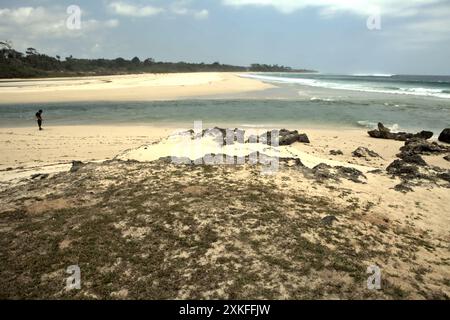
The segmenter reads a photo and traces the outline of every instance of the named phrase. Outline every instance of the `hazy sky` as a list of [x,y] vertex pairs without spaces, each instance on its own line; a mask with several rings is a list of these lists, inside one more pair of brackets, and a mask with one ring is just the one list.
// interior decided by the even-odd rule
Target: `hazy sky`
[[[67,1],[35,0],[31,1],[9,0],[0,0],[0,40],[11,40],[17,49],[33,47],[44,53],[53,55],[83,57],[131,58],[137,56],[143,59],[149,57],[165,61],[216,62],[245,65],[257,62],[316,69],[323,72],[344,73],[396,73],[419,74],[450,74],[450,0],[121,0],[75,0]],[[67,8],[71,5],[77,5],[81,10],[81,29],[74,30],[67,27]]]

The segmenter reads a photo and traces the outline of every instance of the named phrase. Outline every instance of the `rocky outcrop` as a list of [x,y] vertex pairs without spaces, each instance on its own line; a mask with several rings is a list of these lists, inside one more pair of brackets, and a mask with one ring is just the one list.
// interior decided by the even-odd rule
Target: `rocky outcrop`
[[332,171],[332,167],[326,164],[322,163],[313,168],[312,171],[313,174],[317,181],[331,180],[330,179],[336,180],[336,178],[333,172]]
[[447,172],[438,174],[438,177],[441,179],[446,181],[450,183],[450,171]]
[[354,168],[349,167],[345,167],[339,166],[340,167],[336,167],[340,176],[348,180],[352,181],[356,183],[365,183],[362,179],[366,180],[367,178],[362,172]]
[[400,150],[402,154],[407,154],[412,155],[410,154],[431,155],[437,155],[445,153],[450,152],[450,147],[439,144],[436,142],[432,142],[422,139],[418,138],[414,138],[405,142],[405,144]]
[[74,173],[78,171],[83,167],[86,165],[83,162],[79,161],[73,161],[72,164],[72,166],[70,170],[71,173]]
[[448,179],[450,176],[447,172],[443,172],[442,169],[428,165],[421,155],[437,155],[450,152],[450,147],[442,145],[436,142],[432,142],[415,137],[405,142],[404,146],[400,148],[400,153],[397,155],[399,159],[396,160],[387,167],[387,172],[393,176],[399,177],[403,182],[395,187],[395,190],[405,193],[406,192],[412,191],[412,186],[422,184],[423,182],[436,183],[440,180],[449,181]]
[[450,128],[447,128],[443,130],[438,139],[439,141],[447,143],[450,143]]
[[[272,137],[278,135],[278,146],[287,146],[297,142],[310,144],[310,138],[305,133],[300,133],[296,130],[292,131],[285,129],[269,131],[259,136],[255,135],[249,136],[247,140],[244,142],[245,130],[239,129],[225,129],[217,127],[211,129],[204,129],[202,132],[195,135],[194,130],[185,131],[185,134],[191,135],[192,139],[197,138],[197,139],[206,136],[210,136],[214,137],[215,141],[224,145],[228,145],[236,143],[262,143],[271,146],[272,144]],[[226,137],[228,133],[230,137]]]
[[376,158],[380,158],[380,155],[375,152],[364,147],[359,147],[352,153],[353,157],[363,158],[367,158],[371,157]]
[[409,163],[403,160],[398,159],[391,163],[386,169],[388,173],[397,176],[404,178],[409,179],[423,178],[425,176],[421,175],[421,174],[417,165]]
[[35,174],[31,175],[31,179],[33,180],[38,179],[42,180],[48,178],[49,176],[49,174],[45,174],[37,173],[39,174]]
[[394,187],[394,191],[395,190],[402,193],[406,193],[414,191],[410,185],[407,184],[409,183],[403,182]]
[[336,156],[345,154],[340,150],[331,150],[330,153],[330,155]]
[[315,167],[311,170],[314,176],[314,178],[320,182],[322,182],[330,180],[334,181],[339,182],[341,178],[346,179],[352,181],[356,183],[364,183],[367,178],[362,172],[356,169],[349,167],[345,167],[341,166],[333,167],[324,163],[321,163]]
[[321,220],[324,225],[328,226],[332,226],[334,222],[338,222],[338,220],[336,216],[330,215],[331,216],[327,216],[323,218],[321,219],[323,220]]
[[[293,131],[283,129],[279,130],[275,130],[269,131],[265,134],[258,137],[258,141],[263,144],[272,145],[272,139],[273,135],[278,135],[278,146],[286,146],[291,145],[297,142],[310,144],[310,140],[306,134],[300,134],[297,130]],[[255,136],[248,140],[255,142]]]
[[420,166],[427,166],[427,164],[423,158],[420,155],[416,154],[415,154],[402,153],[397,156],[400,158],[405,162],[410,164],[414,164]]
[[429,131],[422,131],[418,133],[413,136],[413,138],[417,138],[427,140],[432,138],[434,134],[433,132]]
[[430,139],[433,135],[433,132],[427,131],[422,131],[416,134],[409,133],[403,132],[394,133],[389,129],[385,127],[382,123],[378,123],[378,129],[376,130],[369,131],[368,133],[371,137],[381,139],[388,139],[402,141],[406,141],[410,139],[417,138],[426,140]]

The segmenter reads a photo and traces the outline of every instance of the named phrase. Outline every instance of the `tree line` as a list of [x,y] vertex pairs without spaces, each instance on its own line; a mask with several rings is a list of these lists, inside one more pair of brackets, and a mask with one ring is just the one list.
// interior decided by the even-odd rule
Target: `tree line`
[[63,59],[59,56],[52,57],[41,53],[34,48],[28,48],[25,53],[15,50],[10,41],[0,41],[0,78],[20,78],[53,77],[80,76],[129,74],[140,73],[174,73],[197,72],[308,72],[310,70],[296,70],[289,67],[276,65],[258,64],[253,64],[249,67],[236,66],[224,64],[217,62],[211,64],[179,62],[175,63],[169,62],[158,62],[151,58],[148,58],[142,61],[137,57],[129,60],[123,58],[109,59],[79,59],[71,56]]

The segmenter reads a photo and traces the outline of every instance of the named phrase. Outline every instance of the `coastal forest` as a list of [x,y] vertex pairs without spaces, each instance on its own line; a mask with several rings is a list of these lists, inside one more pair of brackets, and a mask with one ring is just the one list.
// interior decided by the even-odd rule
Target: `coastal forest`
[[70,56],[65,58],[58,56],[53,57],[39,52],[34,48],[29,48],[24,52],[20,52],[14,49],[10,41],[0,41],[0,78],[22,78],[55,77],[110,75],[145,73],[176,73],[199,72],[307,72],[310,70],[298,70],[285,66],[261,64],[253,64],[249,67],[228,65],[217,62],[212,63],[164,62],[155,61],[152,57],[144,60],[135,57],[130,60],[121,57],[114,59],[81,59]]

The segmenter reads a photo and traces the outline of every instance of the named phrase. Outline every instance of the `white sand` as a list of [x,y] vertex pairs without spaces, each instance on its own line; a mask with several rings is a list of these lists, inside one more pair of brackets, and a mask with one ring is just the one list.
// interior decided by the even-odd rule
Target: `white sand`
[[0,143],[1,147],[0,160],[0,170],[10,167],[31,166],[39,166],[57,163],[66,163],[75,160],[86,161],[110,159],[127,149],[134,148],[156,141],[172,133],[174,129],[142,126],[50,126],[39,132],[36,127],[16,128],[0,128]]
[[[111,159],[120,154],[125,158],[124,151],[131,149],[137,149],[128,155],[131,158],[150,161],[167,156],[189,157],[194,160],[201,157],[207,153],[216,153],[246,154],[256,151],[264,152],[266,147],[259,145],[247,145],[238,150],[235,146],[226,146],[224,150],[218,149],[216,144],[203,144],[204,150],[196,151],[193,144],[182,148],[177,148],[177,140],[155,146],[150,145],[183,129],[177,126],[167,127],[143,126],[96,126],[63,126],[47,127],[42,131],[38,131],[36,127],[16,128],[0,128],[0,169],[23,167],[34,167],[57,163],[69,163],[73,160],[86,161],[104,160]],[[342,165],[353,166],[360,169],[385,168],[395,159],[403,142],[370,138],[365,130],[353,129],[330,129],[302,128],[298,131],[307,133],[312,144],[305,144],[297,143],[292,146],[280,148],[280,156],[293,157],[299,157],[305,165],[310,167],[322,162],[334,165]],[[380,154],[382,158],[372,158],[366,159],[354,158],[351,153],[360,146],[364,146]],[[443,168],[450,169],[450,162],[443,160],[443,156],[424,157],[430,164],[437,165]],[[331,150],[342,150],[345,155],[337,156],[329,155]],[[266,130],[259,128],[257,132],[262,133]],[[139,148],[145,146],[150,149]],[[246,131],[251,132],[251,128]]]
[[[122,153],[118,158],[122,160],[134,160],[142,162],[149,161],[153,161],[163,157],[168,157],[187,158],[194,161],[212,154],[216,155],[223,154],[232,157],[246,157],[253,153],[258,152],[272,158],[295,158],[300,159],[305,166],[312,168],[319,164],[323,163],[333,166],[345,166],[355,168],[363,172],[367,172],[376,168],[367,164],[361,165],[349,163],[344,160],[342,161],[330,159],[319,155],[314,155],[307,152],[301,151],[300,143],[293,146],[281,146],[275,147],[269,146],[259,143],[236,143],[229,145],[224,145],[215,141],[212,136],[208,136],[192,139],[191,135],[181,134],[174,134],[157,144],[145,145],[135,149]],[[250,134],[255,134],[260,135],[265,133],[268,129],[253,129],[246,133],[246,140]]]
[[29,103],[99,101],[134,101],[171,100],[192,97],[198,97],[211,95],[265,90],[273,86],[257,80],[244,78],[234,73],[225,73],[211,72],[213,73],[147,74],[110,76],[71,78],[22,80],[18,79],[0,81],[0,103]]
[[[413,225],[434,239],[442,239],[448,242],[450,217],[447,207],[450,200],[450,194],[445,186],[427,185],[415,187],[413,192],[402,194],[393,189],[400,181],[385,174],[372,174],[367,171],[376,168],[384,170],[396,157],[402,142],[369,138],[365,130],[345,129],[325,129],[303,128],[299,130],[308,134],[312,144],[297,143],[291,146],[279,148],[280,156],[297,156],[309,168],[321,163],[359,168],[368,177],[365,185],[344,180],[331,190],[325,185],[313,183],[310,179],[305,179],[300,176],[286,181],[286,172],[281,171],[273,177],[282,185],[291,185],[293,190],[318,196],[326,196],[344,204],[348,197],[358,199],[363,204],[373,206],[369,214],[362,217],[361,223],[370,227],[388,224],[396,228],[409,228]],[[0,130],[0,144],[2,148],[0,155],[0,189],[7,188],[13,183],[25,183],[32,174],[68,171],[72,160],[90,161],[95,160],[111,159],[118,155],[122,159],[133,159],[143,161],[148,161],[171,155],[186,156],[194,160],[208,153],[223,153],[243,155],[258,151],[270,154],[277,151],[265,146],[252,144],[228,146],[223,149],[218,148],[215,142],[205,139],[200,150],[196,150],[192,140],[166,140],[167,136],[178,131],[176,127],[168,128],[129,126],[118,127],[106,126],[68,126],[64,127],[51,127],[41,133],[35,128],[9,128]],[[380,154],[382,158],[372,158],[366,159],[354,158],[351,153],[360,146],[364,146]],[[438,164],[445,169],[450,169],[450,162],[441,160],[442,156],[425,157],[430,164]],[[417,254],[418,261],[429,261],[429,253],[425,250]],[[337,156],[330,156],[330,150],[340,150],[345,154]],[[439,277],[448,276],[448,268],[439,270]],[[13,170],[5,171],[6,167],[13,167]],[[242,179],[252,179],[248,176]],[[401,269],[403,273],[409,270]]]

